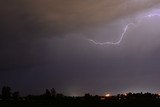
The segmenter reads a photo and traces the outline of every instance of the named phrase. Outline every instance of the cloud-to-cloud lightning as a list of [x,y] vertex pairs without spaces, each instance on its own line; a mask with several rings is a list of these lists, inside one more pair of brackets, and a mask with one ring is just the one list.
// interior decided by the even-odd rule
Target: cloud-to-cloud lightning
[[[97,45],[119,45],[122,41],[125,35],[130,27],[130,26],[134,26],[137,24],[133,23],[127,23],[129,24],[125,25],[124,29],[119,39],[117,40],[119,41],[114,42],[110,41],[106,42],[98,42],[92,39],[88,39],[88,40]],[[153,14],[149,14],[143,17],[138,20],[139,23],[143,21],[145,18],[149,18],[156,17],[154,16],[160,17],[160,14],[156,13],[151,13]]]

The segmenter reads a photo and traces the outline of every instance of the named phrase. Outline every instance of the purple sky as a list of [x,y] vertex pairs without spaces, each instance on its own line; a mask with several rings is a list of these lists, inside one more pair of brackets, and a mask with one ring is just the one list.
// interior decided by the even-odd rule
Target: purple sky
[[[54,87],[57,91],[65,94],[66,95],[81,95],[87,93],[103,95],[108,92],[114,94],[129,92],[152,92],[156,93],[160,92],[160,82],[159,78],[160,74],[159,70],[160,58],[159,53],[160,55],[160,17],[147,18],[139,22],[137,21],[145,15],[155,11],[160,14],[159,7],[160,0],[84,0],[86,1],[78,0],[13,0],[15,1],[7,0],[1,0],[0,3],[0,60],[0,87],[6,85],[10,86],[14,90],[18,90],[23,94],[36,94],[43,93],[45,89]],[[102,45],[104,46],[97,45],[87,40],[88,39],[92,39],[100,42],[113,41],[117,40],[120,36],[126,24],[132,22],[136,24],[136,26],[132,26],[128,29],[124,38],[120,45]]]

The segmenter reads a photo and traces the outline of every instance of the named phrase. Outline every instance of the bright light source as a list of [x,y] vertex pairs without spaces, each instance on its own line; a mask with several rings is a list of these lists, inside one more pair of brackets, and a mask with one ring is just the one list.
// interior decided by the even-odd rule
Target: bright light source
[[108,97],[112,96],[109,94],[104,95],[107,97]]
[[125,96],[127,96],[127,93],[122,94]]

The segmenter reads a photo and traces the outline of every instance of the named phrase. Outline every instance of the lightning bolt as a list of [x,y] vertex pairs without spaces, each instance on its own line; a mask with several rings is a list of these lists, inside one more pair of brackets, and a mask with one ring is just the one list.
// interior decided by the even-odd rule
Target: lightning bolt
[[[134,26],[137,24],[133,23],[129,23],[126,25],[125,26],[123,29],[123,31],[120,37],[117,41],[113,42],[98,42],[92,39],[88,39],[89,41],[97,45],[118,45],[122,42],[125,35],[130,27],[130,26]],[[154,14],[149,14],[143,17],[138,20],[139,23],[143,21],[142,20],[146,19],[144,18],[149,18],[156,17],[154,16],[160,17],[160,14],[156,13],[152,13]]]

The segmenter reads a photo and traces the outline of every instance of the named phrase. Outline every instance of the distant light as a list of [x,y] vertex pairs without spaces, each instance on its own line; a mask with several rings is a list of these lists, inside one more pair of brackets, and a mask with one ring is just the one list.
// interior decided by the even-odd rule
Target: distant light
[[107,94],[104,96],[108,97],[111,97],[111,94]]
[[105,100],[107,98],[101,97],[101,100]]
[[125,96],[127,96],[127,93],[122,94]]
[[160,93],[157,95],[160,96]]

